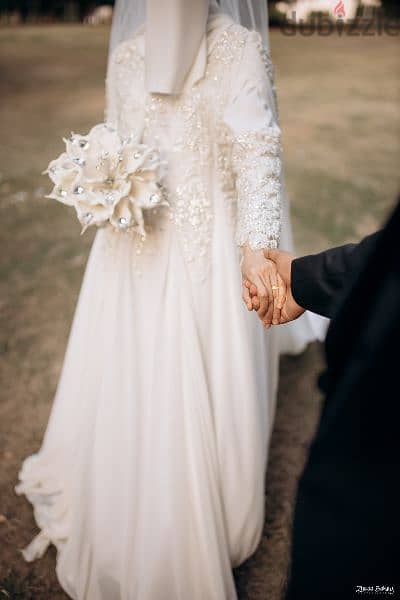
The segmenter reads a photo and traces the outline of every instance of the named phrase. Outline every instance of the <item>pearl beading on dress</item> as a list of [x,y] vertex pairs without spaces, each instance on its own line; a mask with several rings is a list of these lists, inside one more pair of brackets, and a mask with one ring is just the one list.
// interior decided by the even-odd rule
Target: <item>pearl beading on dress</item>
[[238,198],[238,210],[236,238],[237,244],[241,246],[247,243],[254,250],[266,248],[276,248],[279,244],[281,221],[281,204],[280,200],[281,192],[281,154],[280,133],[278,128],[272,128],[258,133],[247,133],[237,137],[234,143],[232,155],[232,161],[237,174],[236,183]]

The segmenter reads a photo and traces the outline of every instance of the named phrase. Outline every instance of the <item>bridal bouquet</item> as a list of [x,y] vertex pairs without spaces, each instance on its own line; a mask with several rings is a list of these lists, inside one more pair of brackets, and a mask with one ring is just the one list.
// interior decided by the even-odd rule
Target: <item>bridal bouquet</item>
[[93,127],[86,136],[72,133],[70,139],[64,139],[66,151],[50,163],[46,171],[54,185],[52,192],[47,196],[69,206],[74,207],[82,227],[82,234],[90,225],[103,226],[108,224],[118,230],[134,230],[145,236],[143,211],[166,204],[161,186],[162,174],[162,163],[156,150],[142,143],[133,135],[124,138],[110,125],[102,123]]

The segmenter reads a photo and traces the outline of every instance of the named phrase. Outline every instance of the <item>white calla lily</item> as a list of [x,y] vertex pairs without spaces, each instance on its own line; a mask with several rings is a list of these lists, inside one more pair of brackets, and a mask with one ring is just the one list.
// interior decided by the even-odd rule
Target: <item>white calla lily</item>
[[74,206],[75,202],[70,191],[65,190],[65,189],[58,185],[55,185],[51,193],[45,196],[47,198],[53,199],[58,201],[68,206]]
[[114,209],[100,204],[88,203],[83,201],[75,205],[75,208],[78,219],[83,226],[81,234],[85,232],[88,227],[93,225],[100,226],[104,225],[111,217]]
[[79,166],[73,162],[67,153],[62,153],[57,159],[51,161],[44,173],[47,174],[54,184],[62,186],[69,187],[71,181],[75,181],[78,176],[79,176],[80,170]]
[[131,195],[135,204],[142,209],[151,209],[162,203],[162,194],[160,189],[155,180],[153,179],[142,177],[135,177],[132,182]]

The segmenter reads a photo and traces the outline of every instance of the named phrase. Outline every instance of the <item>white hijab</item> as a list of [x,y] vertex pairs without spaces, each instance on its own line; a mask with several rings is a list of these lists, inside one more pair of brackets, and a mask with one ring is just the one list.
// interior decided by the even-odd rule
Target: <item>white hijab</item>
[[204,74],[207,58],[207,52],[205,34],[207,25],[209,9],[209,0],[147,0],[146,28],[145,33],[145,61],[146,83],[147,90],[152,93],[179,94],[183,89],[185,81],[195,62],[199,73]]

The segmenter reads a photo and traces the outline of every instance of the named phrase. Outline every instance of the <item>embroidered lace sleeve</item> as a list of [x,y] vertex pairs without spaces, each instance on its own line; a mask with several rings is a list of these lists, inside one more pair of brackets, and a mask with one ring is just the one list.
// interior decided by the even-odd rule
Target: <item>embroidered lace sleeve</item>
[[238,245],[248,244],[252,249],[276,248],[279,243],[281,221],[281,137],[276,110],[275,99],[272,77],[272,66],[268,55],[263,49],[258,34],[251,32],[248,36],[240,65],[233,72],[234,82],[230,100],[226,109],[224,119],[231,132],[232,138],[232,165],[235,175],[238,207],[236,237]]

